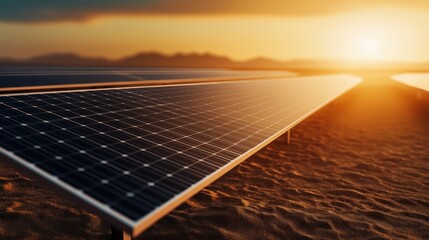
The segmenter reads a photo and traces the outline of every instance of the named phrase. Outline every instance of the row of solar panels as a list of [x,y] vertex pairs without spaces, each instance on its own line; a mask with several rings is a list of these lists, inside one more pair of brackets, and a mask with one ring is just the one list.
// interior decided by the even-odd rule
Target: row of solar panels
[[[286,77],[297,76],[294,73],[285,71],[265,71],[214,69],[171,68],[125,68],[117,67],[115,68],[109,67],[10,67],[2,67],[0,70],[0,92],[4,92],[36,90],[63,89],[97,87],[127,86],[140,85],[168,84],[181,83],[189,83],[206,81],[236,80],[241,79],[256,79],[278,77]],[[392,79],[406,85],[429,92],[429,75],[424,73],[414,74],[402,74],[393,76]]]
[[213,81],[266,78],[275,77],[289,77],[296,74],[285,71],[255,71],[249,70],[245,71],[221,69],[199,69],[177,68],[135,68],[80,67],[4,67],[0,69],[0,92],[7,92],[43,90],[74,89],[81,88],[81,89],[97,87],[115,87],[182,83],[192,83],[204,81]]
[[396,81],[411,87],[422,90],[428,92],[429,92],[429,74],[425,73],[422,73],[418,74],[414,73],[412,74],[402,74],[393,76],[392,79]]
[[[327,75],[306,77],[272,78],[257,80],[136,87],[92,90],[78,90],[41,93],[0,94],[0,156],[25,171],[55,187],[86,207],[96,212],[118,227],[136,236],[171,210],[276,138],[280,136],[314,112],[358,84],[359,78],[346,75]],[[30,70],[26,74],[30,77],[37,74],[41,76],[69,76],[71,69],[56,69],[51,75],[49,69]],[[20,76],[24,73],[15,69],[2,69],[0,76]],[[92,69],[84,74],[74,69],[76,76],[99,75],[99,69]],[[149,71],[156,72],[160,69],[146,69],[146,75]],[[165,71],[172,73],[178,70],[172,69]]]

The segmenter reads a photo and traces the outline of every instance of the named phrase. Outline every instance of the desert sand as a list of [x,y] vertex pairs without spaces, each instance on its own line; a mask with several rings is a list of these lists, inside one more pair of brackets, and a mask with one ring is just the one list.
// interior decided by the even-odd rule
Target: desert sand
[[[373,72],[364,74],[365,81],[355,89],[293,128],[291,145],[286,145],[280,141],[275,141],[185,203],[148,229],[139,239],[429,239],[429,109],[401,87],[389,80],[390,73]],[[110,239],[109,225],[96,216],[81,209],[50,190],[18,173],[4,163],[0,163],[0,239]]]

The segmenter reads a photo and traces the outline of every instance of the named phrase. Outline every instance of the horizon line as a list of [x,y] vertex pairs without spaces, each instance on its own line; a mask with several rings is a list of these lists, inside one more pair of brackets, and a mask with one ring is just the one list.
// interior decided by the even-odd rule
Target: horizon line
[[286,63],[302,61],[326,62],[338,62],[366,64],[395,64],[412,65],[429,64],[429,59],[424,61],[389,60],[364,59],[330,58],[299,58],[279,59],[274,57],[259,55],[244,59],[241,60],[225,54],[219,54],[208,51],[176,51],[172,53],[169,53],[157,50],[143,50],[141,51],[137,51],[132,54],[124,54],[123,56],[115,58],[99,55],[87,55],[82,53],[70,51],[55,51],[32,55],[24,57],[4,56],[0,56],[0,60],[4,60],[27,61],[35,58],[58,55],[67,55],[79,57],[87,59],[98,59],[110,62],[118,62],[127,58],[147,54],[155,54],[166,57],[173,58],[180,55],[185,56],[197,55],[198,56],[208,56],[226,58],[231,61],[239,63],[246,63],[255,60],[262,59],[282,63]]

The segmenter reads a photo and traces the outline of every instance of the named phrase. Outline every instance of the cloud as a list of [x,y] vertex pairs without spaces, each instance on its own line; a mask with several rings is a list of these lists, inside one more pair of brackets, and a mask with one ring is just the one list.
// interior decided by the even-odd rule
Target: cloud
[[17,22],[39,22],[62,21],[83,21],[96,17],[106,15],[179,15],[260,15],[283,16],[307,16],[339,13],[352,10],[356,10],[374,7],[389,6],[425,8],[429,8],[429,1],[425,0],[380,0],[376,1],[372,0],[301,0],[297,1],[287,0],[174,0],[77,0],[70,1],[50,0],[42,0],[38,1],[30,0],[0,0],[0,21]]

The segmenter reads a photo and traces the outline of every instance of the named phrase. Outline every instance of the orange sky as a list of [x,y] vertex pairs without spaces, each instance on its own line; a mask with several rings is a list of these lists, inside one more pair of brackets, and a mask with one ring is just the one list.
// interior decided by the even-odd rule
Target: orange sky
[[[104,14],[70,13],[63,19],[61,14],[52,16],[47,20],[35,14],[34,18],[11,19],[0,11],[0,57],[26,57],[51,52],[74,52],[91,56],[105,56],[111,58],[116,58],[142,51],[156,50],[167,53],[181,52],[210,52],[230,56],[238,60],[261,56],[265,56],[280,59],[338,59],[398,61],[429,61],[429,4],[424,5],[424,1],[415,1],[415,5],[407,7],[399,4],[386,4],[366,8],[349,4],[336,11],[328,7],[305,9],[296,4],[296,11],[270,11],[262,9],[257,15],[257,6],[244,8],[245,14],[240,14],[238,6],[231,6],[231,11],[226,13],[218,13],[216,6],[212,12],[202,9],[192,9],[180,14],[170,12],[169,8],[163,12],[155,14],[144,14],[137,12],[122,11],[118,13],[105,10]],[[277,5],[282,2],[275,0]]]

